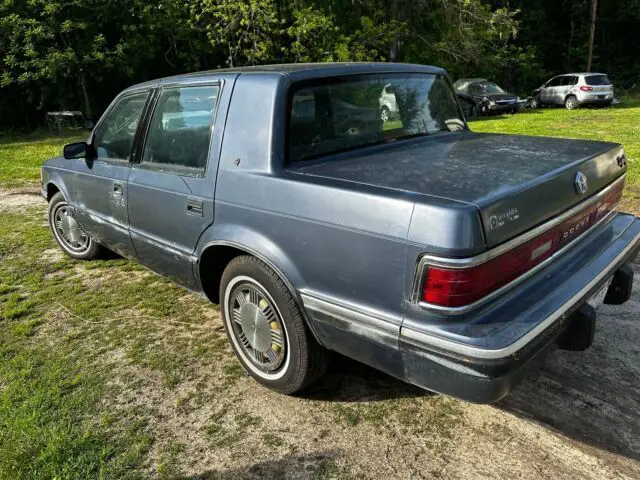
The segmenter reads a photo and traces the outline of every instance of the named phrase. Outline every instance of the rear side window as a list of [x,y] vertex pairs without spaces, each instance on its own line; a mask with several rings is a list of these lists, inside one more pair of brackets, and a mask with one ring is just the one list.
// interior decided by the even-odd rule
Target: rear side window
[[410,137],[461,130],[465,128],[453,91],[445,77],[435,74],[390,74],[386,75],[368,75],[327,79],[310,87],[295,88],[292,94],[289,121],[289,158],[293,163],[326,155]]
[[206,168],[213,121],[219,90],[217,85],[210,86],[176,87],[162,89],[150,122],[142,162],[149,164],[156,164],[202,170]]
[[610,85],[610,81],[606,75],[592,75],[588,76],[585,76],[585,83],[588,85],[595,86]]

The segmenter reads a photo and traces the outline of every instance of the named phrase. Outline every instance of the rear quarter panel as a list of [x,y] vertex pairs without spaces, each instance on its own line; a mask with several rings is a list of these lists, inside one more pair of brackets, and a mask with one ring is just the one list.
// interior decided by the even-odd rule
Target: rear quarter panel
[[[399,192],[384,196],[374,187],[327,179],[320,179],[287,170],[284,166],[284,144],[286,121],[286,97],[287,79],[277,75],[243,74],[237,79],[229,110],[220,159],[216,188],[214,225],[203,234],[197,250],[198,256],[208,244],[227,243],[245,247],[270,262],[293,286],[299,296],[307,296],[369,312],[381,319],[396,349],[399,329],[402,321],[406,278],[406,239],[415,201],[407,193]],[[364,344],[355,348],[366,349]]]

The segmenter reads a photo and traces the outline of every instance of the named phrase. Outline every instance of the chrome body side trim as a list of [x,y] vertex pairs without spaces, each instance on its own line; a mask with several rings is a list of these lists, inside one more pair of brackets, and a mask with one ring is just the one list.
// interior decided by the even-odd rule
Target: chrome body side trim
[[317,312],[349,322],[352,322],[369,329],[393,334],[397,336],[399,335],[402,318],[396,318],[387,314],[375,310],[367,309],[358,305],[323,296],[316,293],[302,292],[301,296],[305,308],[311,311]]
[[640,232],[633,239],[609,264],[607,268],[604,269],[558,309],[513,343],[501,349],[487,349],[457,342],[405,327],[402,328],[400,334],[403,339],[417,346],[427,348],[434,348],[458,354],[463,356],[486,360],[494,360],[508,357],[516,353],[532,341],[552,324],[559,319],[579,301],[608,276],[612,275],[614,267],[637,246],[640,241]]
[[410,300],[423,308],[443,314],[460,314],[471,310],[495,298],[499,295],[522,282],[536,273],[589,235],[595,228],[608,222],[615,216],[617,205],[605,216],[589,228],[589,230],[569,243],[546,260],[504,286],[471,304],[459,307],[445,307],[421,301],[425,275],[428,266],[435,266],[452,269],[470,268],[479,265],[499,256],[519,246],[553,228],[599,201],[604,197],[614,188],[624,181],[626,175],[623,175],[597,194],[547,222],[493,249],[473,257],[463,258],[451,258],[435,256],[427,254],[420,257],[416,266]]

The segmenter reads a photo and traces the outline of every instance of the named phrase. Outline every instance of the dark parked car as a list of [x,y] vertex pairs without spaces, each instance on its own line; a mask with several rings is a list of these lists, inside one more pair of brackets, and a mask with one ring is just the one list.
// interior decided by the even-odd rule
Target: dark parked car
[[[42,169],[42,194],[47,200],[50,227],[62,250],[75,259],[94,259],[106,248],[137,261],[219,304],[229,341],[243,366],[257,381],[282,393],[292,393],[311,385],[325,370],[329,351],[339,352],[416,385],[476,402],[493,402],[503,397],[555,347],[580,351],[592,343],[598,307],[604,302],[618,304],[629,299],[633,275],[628,266],[640,248],[640,220],[615,211],[625,182],[626,158],[621,145],[604,142],[472,133],[467,126],[445,72],[435,67],[397,64],[320,64],[265,66],[195,73],[134,85],[117,96],[86,141],[65,146],[64,157],[48,160]],[[389,84],[397,102],[397,120],[383,122],[379,115],[380,93]]]
[[487,115],[495,113],[517,113],[525,102],[521,100],[515,95],[505,91],[496,84],[482,78],[474,78],[470,79],[458,79],[453,85],[464,113],[467,117],[471,117],[479,115]]

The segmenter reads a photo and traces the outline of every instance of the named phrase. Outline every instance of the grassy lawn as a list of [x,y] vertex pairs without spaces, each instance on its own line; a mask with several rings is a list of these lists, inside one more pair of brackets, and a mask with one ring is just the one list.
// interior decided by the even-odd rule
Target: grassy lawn
[[61,156],[64,144],[86,139],[88,132],[81,130],[67,131],[60,134],[41,131],[26,135],[10,134],[0,135],[0,187],[10,188],[15,187],[22,187],[39,181],[40,168],[44,160],[56,156]]

